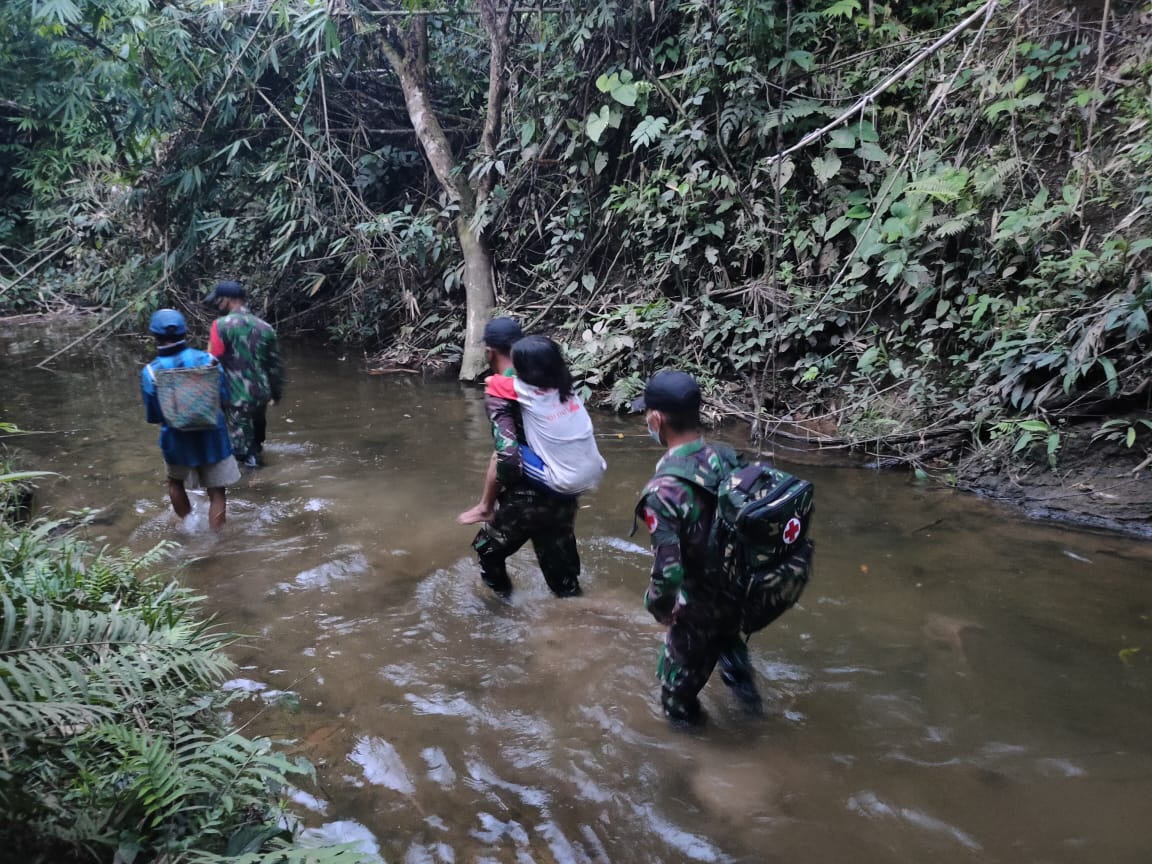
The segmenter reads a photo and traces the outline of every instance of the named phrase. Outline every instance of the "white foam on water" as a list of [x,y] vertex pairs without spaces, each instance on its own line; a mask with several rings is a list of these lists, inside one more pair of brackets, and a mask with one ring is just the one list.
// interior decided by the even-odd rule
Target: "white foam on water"
[[1055,757],[1049,757],[1037,760],[1037,766],[1042,774],[1051,777],[1076,778],[1087,776],[1087,771],[1069,760]]
[[651,805],[638,806],[634,807],[635,813],[647,823],[653,835],[663,840],[684,856],[694,861],[719,862],[728,860],[716,846],[703,837],[681,829],[658,814]]
[[440,747],[431,747],[423,749],[421,755],[428,767],[426,776],[432,781],[446,789],[452,788],[456,782],[457,774],[451,766],[447,756]]
[[426,698],[408,692],[403,698],[412,706],[413,713],[419,715],[444,716],[450,716],[474,719],[479,719],[483,716],[481,711],[462,697],[457,697],[448,699]]
[[264,683],[245,678],[236,678],[225,682],[220,685],[220,689],[226,691],[239,691],[254,694],[267,690],[268,685]]
[[346,581],[372,572],[372,567],[362,553],[356,552],[347,556],[329,561],[299,573],[294,578],[294,586],[306,589],[325,589],[334,582]]
[[576,849],[555,823],[551,822],[546,822],[535,826],[535,830],[544,838],[557,864],[589,864],[590,860],[583,852]]
[[589,545],[607,547],[619,551],[647,557],[651,557],[652,553],[651,549],[625,539],[611,536],[599,536],[588,539]]
[[328,809],[328,802],[318,798],[305,791],[292,786],[286,786],[286,792],[289,800],[307,809],[325,816]]
[[323,824],[317,828],[306,829],[298,837],[299,845],[306,848],[317,848],[328,845],[347,844],[354,844],[358,850],[370,860],[384,864],[384,860],[380,855],[380,846],[373,833],[365,826],[354,820],[339,820]]
[[371,784],[384,787],[409,796],[415,792],[415,787],[407,770],[393,746],[379,737],[367,736],[360,739],[348,759],[361,766],[366,780]]
[[483,763],[477,762],[470,762],[467,767],[468,773],[476,788],[483,789],[487,787],[502,789],[513,793],[526,805],[546,812],[550,802],[549,794],[542,790],[517,784],[504,780],[497,775],[493,769]]
[[405,852],[404,864],[455,864],[456,859],[454,849],[443,843],[429,844],[415,843]]
[[873,818],[895,819],[922,830],[948,837],[971,851],[982,851],[982,845],[968,833],[946,822],[914,808],[907,808],[885,802],[871,791],[852,796],[848,799],[847,806],[850,811]]
[[519,846],[526,847],[529,841],[529,837],[522,825],[514,820],[504,822],[487,812],[480,812],[476,814],[481,826],[471,831],[471,835],[482,842],[490,844],[494,844],[506,836]]

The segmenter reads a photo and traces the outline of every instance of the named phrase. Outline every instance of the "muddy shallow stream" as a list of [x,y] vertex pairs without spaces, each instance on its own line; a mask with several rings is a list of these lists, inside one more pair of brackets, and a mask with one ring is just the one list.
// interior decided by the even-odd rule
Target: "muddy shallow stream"
[[230,490],[228,529],[219,537],[208,534],[203,496],[187,526],[174,526],[168,510],[155,428],[144,424],[137,383],[144,349],[126,340],[73,349],[47,372],[32,367],[66,341],[39,327],[0,327],[0,420],[49,433],[15,440],[20,467],[61,472],[41,486],[40,503],[57,511],[103,507],[93,532],[141,551],[163,539],[176,540],[185,581],[203,593],[220,621],[239,632],[236,717],[317,765],[318,784],[293,792],[296,811],[314,836],[359,840],[387,862],[1027,862],[1147,862],[1152,852],[1152,543],[1025,521],[1011,510],[897,475],[779,461],[816,481],[818,570],[800,606],[752,641],[752,654],[769,711],[759,720],[742,715],[715,679],[702,694],[710,722],[697,734],[672,731],[659,716],[654,671],[661,631],[641,608],[649,561],[644,536],[629,539],[632,506],[659,453],[636,418],[594,415],[610,473],[578,517],[585,597],[558,601],[546,590],[530,551],[513,558],[514,596],[500,601],[482,586],[468,548],[473,532],[453,520],[477,495],[491,444],[478,390],[404,374],[367,376],[356,356],[342,359],[325,346],[287,344],[288,396],[269,416],[268,466]]

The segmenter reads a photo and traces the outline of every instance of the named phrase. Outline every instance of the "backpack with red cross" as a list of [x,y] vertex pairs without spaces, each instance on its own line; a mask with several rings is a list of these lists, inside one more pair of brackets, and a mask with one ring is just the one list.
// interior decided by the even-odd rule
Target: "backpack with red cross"
[[814,487],[811,483],[762,462],[751,462],[736,468],[723,478],[716,492],[717,506],[712,529],[711,544],[724,573],[743,600],[741,631],[750,634],[764,628],[795,604],[809,581],[814,543],[808,537],[813,508]]
[[658,474],[683,480],[715,497],[716,503],[709,544],[711,562],[742,602],[741,630],[748,635],[764,628],[795,604],[809,581],[814,545],[808,534],[813,511],[813,484],[762,462],[747,462],[724,445],[712,445],[723,467],[719,475],[704,476],[694,460],[663,460]]

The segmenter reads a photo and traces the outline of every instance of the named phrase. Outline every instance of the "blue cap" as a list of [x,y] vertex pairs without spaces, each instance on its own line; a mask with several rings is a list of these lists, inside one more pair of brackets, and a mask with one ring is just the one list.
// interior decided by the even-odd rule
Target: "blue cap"
[[184,336],[187,330],[185,318],[180,312],[174,309],[158,309],[151,317],[149,328],[150,333],[159,337],[169,337]]

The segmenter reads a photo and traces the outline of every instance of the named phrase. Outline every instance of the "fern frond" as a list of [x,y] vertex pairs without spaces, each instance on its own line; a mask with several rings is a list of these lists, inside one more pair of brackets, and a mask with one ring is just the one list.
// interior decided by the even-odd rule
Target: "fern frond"
[[956,200],[962,192],[962,188],[957,188],[957,184],[941,177],[933,176],[920,178],[909,184],[903,189],[906,196],[917,195],[934,198],[942,202],[949,203]]
[[1024,164],[1023,160],[1017,157],[1011,157],[997,163],[991,171],[979,172],[974,180],[974,192],[981,197],[998,196],[1002,194],[1004,181],[1012,175],[1018,173]]
[[779,109],[767,110],[764,114],[758,132],[762,136],[781,126],[787,129],[798,121],[813,116],[834,116],[837,112],[824,103],[803,99],[794,99],[787,102]]
[[944,239],[959,235],[970,228],[978,215],[973,210],[950,218],[945,217],[933,235],[936,239]]
[[174,688],[209,688],[218,685],[232,669],[232,663],[218,650],[218,639],[187,623],[155,630],[138,618],[123,612],[103,613],[80,610],[58,610],[51,604],[26,601],[19,610],[9,597],[2,594],[3,628],[0,632],[0,720],[22,735],[61,734],[69,728],[86,725],[116,708],[165,700]]

